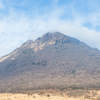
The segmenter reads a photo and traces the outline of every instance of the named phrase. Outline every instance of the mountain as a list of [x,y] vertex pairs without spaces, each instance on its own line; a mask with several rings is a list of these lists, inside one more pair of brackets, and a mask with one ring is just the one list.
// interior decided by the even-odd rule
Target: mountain
[[97,49],[89,47],[89,46],[82,42],[74,38],[65,35],[59,32],[51,33],[49,32],[38,38],[35,41],[29,40],[24,43],[18,48],[17,48],[9,54],[4,56],[0,58],[0,92],[19,91],[29,90],[43,88],[56,88],[60,87],[65,88],[69,87],[80,88],[99,88],[100,86],[100,51]]

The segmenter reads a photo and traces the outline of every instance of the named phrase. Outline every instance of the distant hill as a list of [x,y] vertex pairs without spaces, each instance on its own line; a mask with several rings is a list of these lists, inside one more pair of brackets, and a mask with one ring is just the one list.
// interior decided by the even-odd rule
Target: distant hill
[[96,49],[90,47],[86,44],[74,38],[70,37],[58,32],[53,33],[53,34],[48,32],[34,41],[30,40],[29,40],[24,43],[18,48],[17,48],[9,54],[4,56],[0,58],[0,92],[4,92],[25,90],[29,90],[41,88],[51,88],[60,87],[65,88],[69,87],[78,88],[100,88],[100,50]]

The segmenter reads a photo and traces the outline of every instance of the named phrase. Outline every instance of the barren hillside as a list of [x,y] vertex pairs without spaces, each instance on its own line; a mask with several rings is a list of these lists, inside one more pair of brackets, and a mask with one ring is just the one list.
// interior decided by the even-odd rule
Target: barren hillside
[[29,90],[43,88],[65,88],[69,87],[76,88],[100,88],[100,51],[96,49],[90,47],[84,43],[74,38],[70,37],[58,32],[57,32],[53,34],[47,33],[35,40],[36,41],[29,40],[24,43],[18,48],[17,48],[9,54],[4,56],[0,58],[0,91],[3,92],[7,92],[25,90]]

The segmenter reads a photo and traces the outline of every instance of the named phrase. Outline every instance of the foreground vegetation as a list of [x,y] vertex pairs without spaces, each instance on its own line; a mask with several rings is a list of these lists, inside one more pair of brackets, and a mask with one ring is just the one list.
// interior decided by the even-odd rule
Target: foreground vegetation
[[0,96],[0,100],[24,100],[22,99],[27,100],[27,99],[30,100],[49,100],[47,99],[56,100],[65,100],[63,99],[70,100],[100,100],[100,90],[95,89],[91,90],[78,89],[74,89],[74,90],[71,88],[67,89],[62,89],[64,90],[56,89],[44,89],[29,91],[25,91],[17,93],[1,93]]

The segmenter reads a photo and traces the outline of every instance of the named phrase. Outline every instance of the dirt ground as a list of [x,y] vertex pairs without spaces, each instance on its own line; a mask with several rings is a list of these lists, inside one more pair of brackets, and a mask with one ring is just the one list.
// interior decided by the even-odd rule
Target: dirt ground
[[[69,97],[63,96],[62,98],[61,96],[52,96],[50,95],[50,97],[47,96],[42,96],[37,94],[34,94],[29,96],[27,94],[8,94],[8,93],[5,93],[5,94],[0,94],[0,100],[84,100],[83,98],[74,98],[74,97],[71,97],[69,98]],[[85,100],[86,100],[86,99]],[[87,100],[88,100],[88,99]]]
[[95,91],[97,92],[93,91],[90,91],[89,95],[85,98],[86,94],[85,96],[76,97],[72,97],[74,96],[69,97],[66,95],[60,96],[62,95],[56,95],[48,94],[42,95],[38,93],[34,93],[33,95],[33,93],[29,95],[30,94],[22,94],[14,93],[16,94],[12,93],[1,93],[0,96],[0,100],[100,100],[100,91]]

